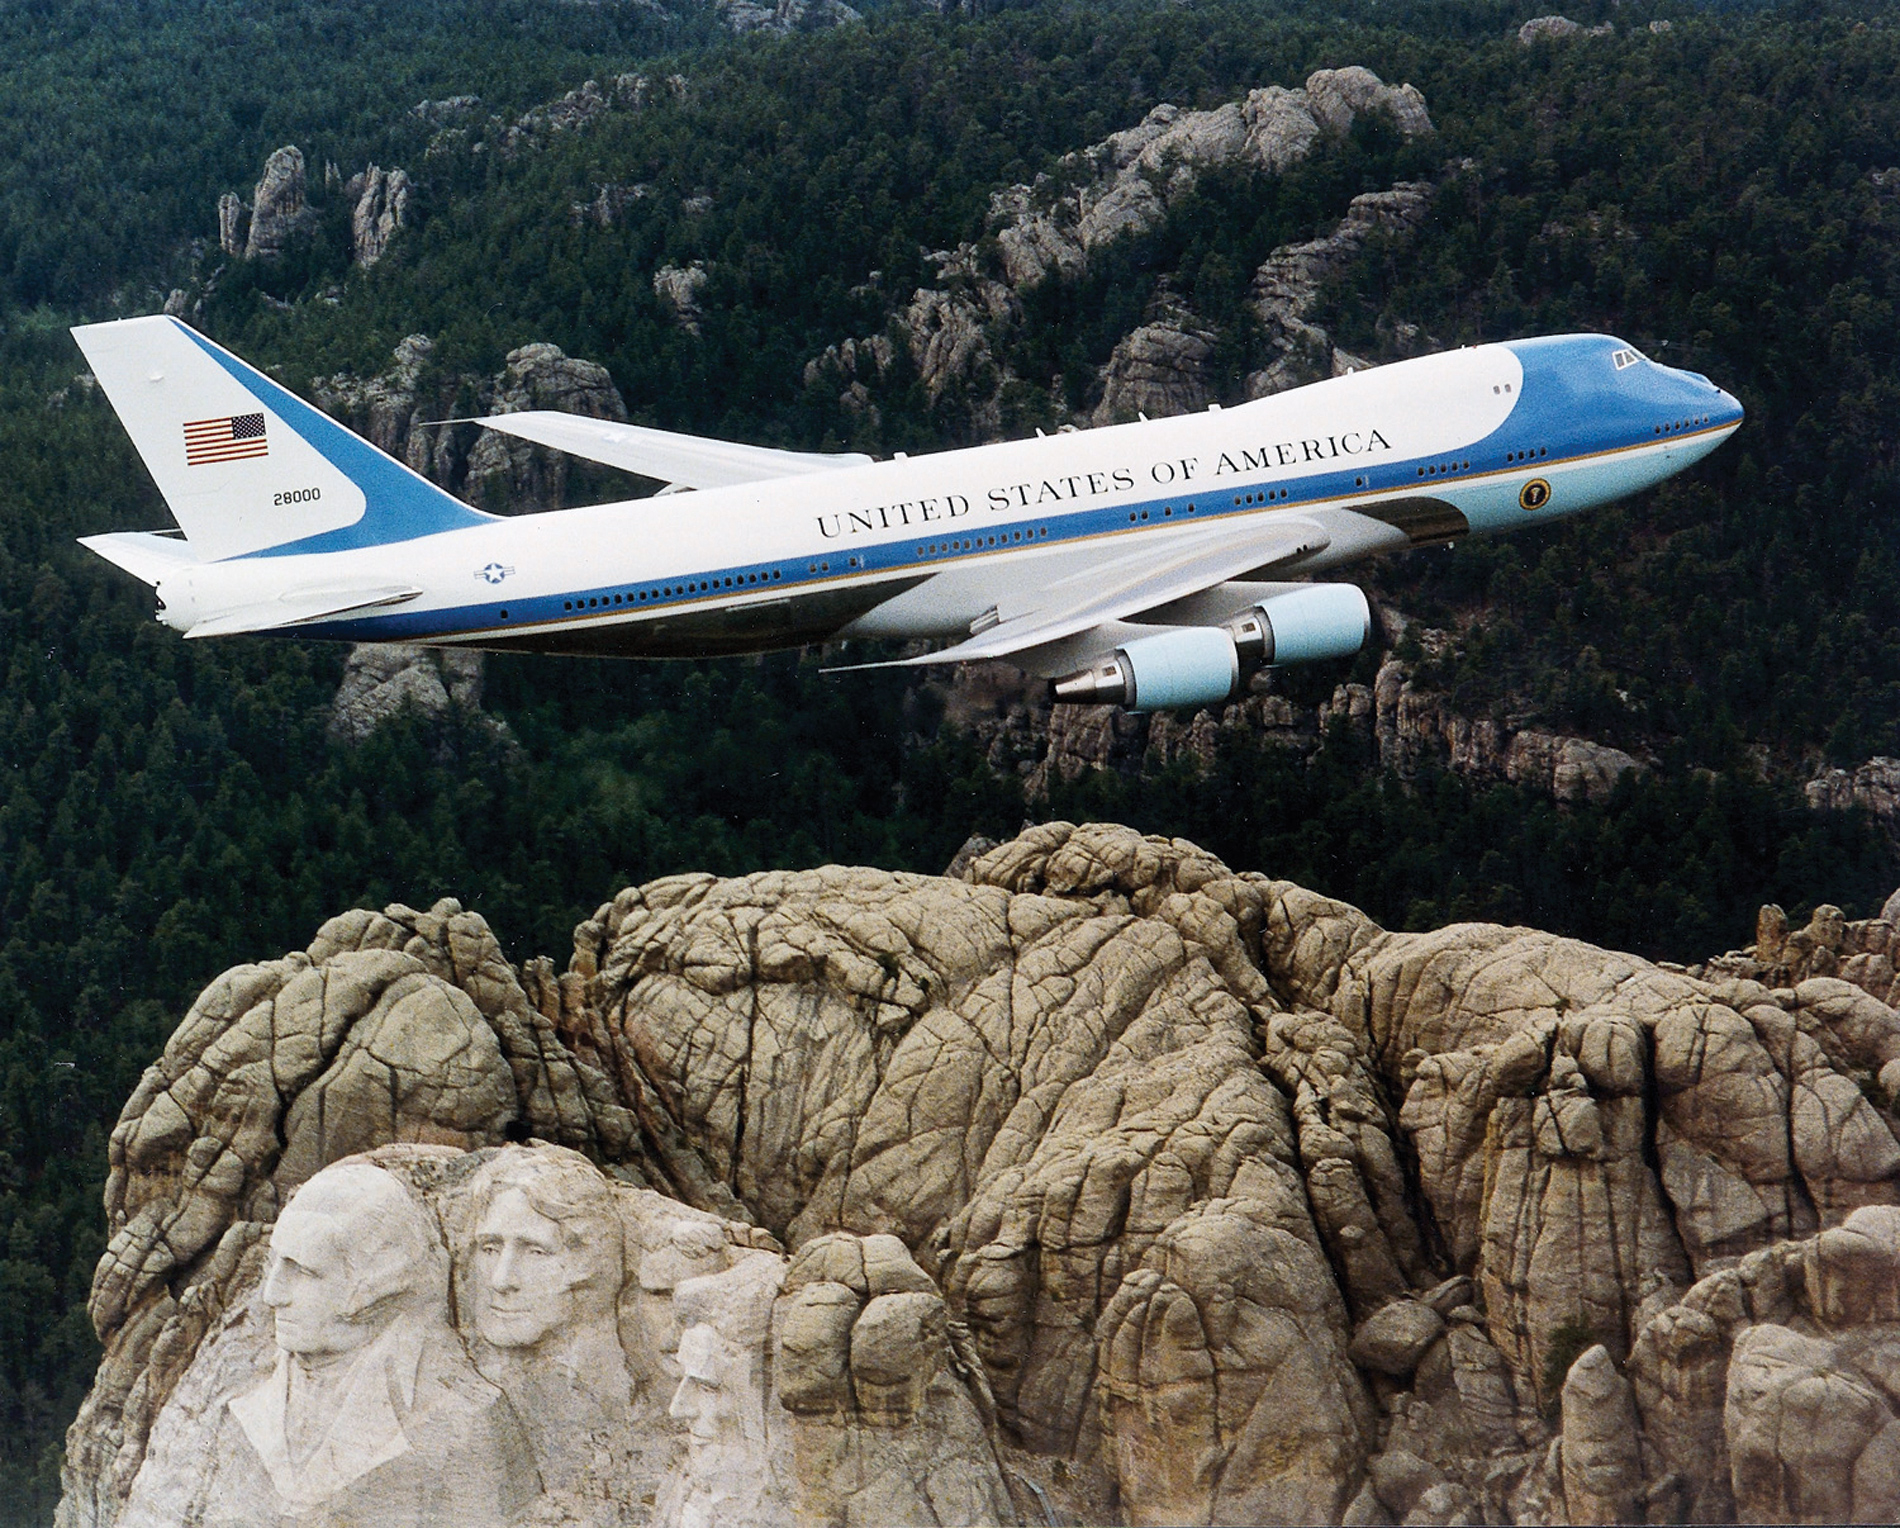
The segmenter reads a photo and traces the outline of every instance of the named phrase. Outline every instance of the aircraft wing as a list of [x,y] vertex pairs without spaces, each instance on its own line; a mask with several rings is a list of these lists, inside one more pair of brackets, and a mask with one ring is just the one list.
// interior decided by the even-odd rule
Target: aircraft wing
[[1276,517],[1270,525],[1234,528],[1202,537],[1171,551],[1160,552],[1144,547],[1049,584],[1020,609],[998,608],[999,620],[949,648],[911,658],[856,667],[923,666],[1008,657],[1167,605],[1235,578],[1324,549],[1331,539],[1326,529],[1311,521]]
[[711,488],[820,472],[870,463],[871,457],[858,453],[803,453],[717,440],[552,411],[526,411],[474,419],[473,423],[629,472],[687,488]]

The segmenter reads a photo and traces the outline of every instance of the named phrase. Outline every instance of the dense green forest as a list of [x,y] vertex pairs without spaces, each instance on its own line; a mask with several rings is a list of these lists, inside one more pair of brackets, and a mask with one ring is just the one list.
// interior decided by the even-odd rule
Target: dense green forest
[[[447,0],[332,6],[275,0],[32,0],[0,20],[0,1062],[0,1519],[50,1519],[61,1436],[97,1361],[83,1303],[104,1236],[98,1204],[110,1123],[193,994],[223,966],[297,946],[342,907],[455,895],[490,918],[513,955],[564,954],[571,925],[624,883],[673,871],[857,861],[936,870],[970,832],[1008,834],[1028,815],[1117,817],[1355,901],[1395,928],[1503,917],[1686,961],[1744,941],[1759,901],[1869,912],[1900,877],[1893,844],[1859,815],[1810,813],[1798,785],[1819,764],[1900,752],[1895,312],[1899,274],[1899,12],[1825,7],[1705,11],[1638,2],[1571,12],[1616,34],[1524,48],[1514,34],[1528,11],[1490,3],[1028,5],[973,17],[868,7],[864,25],[792,38],[725,38],[707,8]],[[1088,776],[1035,802],[942,717],[940,696],[888,675],[822,676],[816,654],[672,665],[492,659],[482,719],[405,717],[354,749],[325,736],[343,653],[298,643],[184,642],[152,622],[150,593],[72,545],[77,534],[167,523],[162,505],[63,330],[68,323],[154,309],[174,285],[205,296],[205,328],[291,380],[381,370],[404,334],[434,336],[433,380],[492,373],[512,346],[543,339],[607,365],[638,418],[773,443],[918,450],[968,438],[969,415],[896,374],[871,419],[804,384],[803,363],[844,336],[870,334],[932,269],[924,253],[982,237],[989,195],[1170,101],[1203,106],[1350,62],[1423,90],[1438,133],[1410,145],[1371,125],[1286,176],[1213,175],[1161,225],[1072,286],[1044,291],[1009,340],[1020,373],[1060,379],[1039,407],[1085,407],[1090,379],[1164,276],[1231,335],[1234,384],[1246,367],[1245,287],[1268,250],[1327,228],[1354,194],[1412,175],[1439,184],[1434,214],[1414,244],[1376,249],[1327,294],[1323,321],[1355,352],[1382,359],[1396,320],[1444,345],[1572,327],[1603,328],[1723,382],[1750,408],[1745,432],[1686,479],[1579,524],[1384,564],[1372,576],[1387,599],[1462,638],[1422,668],[1456,703],[1650,752],[1658,766],[1592,807],[1434,772],[1400,783],[1341,727],[1311,757],[1233,734],[1209,767]],[[417,217],[372,271],[351,269],[334,194],[313,179],[316,228],[273,266],[222,258],[214,205],[288,141],[317,165],[403,164],[418,181]],[[584,79],[680,73],[689,88],[503,153],[505,125]],[[713,272],[696,336],[653,295],[653,269],[699,259]],[[467,136],[442,144],[412,106],[459,93],[483,98]],[[1372,653],[1284,681],[1308,705],[1377,667]],[[605,183],[648,188],[610,228],[570,215]]]

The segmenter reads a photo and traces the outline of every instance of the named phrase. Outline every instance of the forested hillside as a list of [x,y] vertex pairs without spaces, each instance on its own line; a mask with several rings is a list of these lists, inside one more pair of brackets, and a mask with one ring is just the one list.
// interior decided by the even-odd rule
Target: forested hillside
[[[98,1197],[111,1121],[188,998],[225,964],[281,952],[341,907],[456,895],[533,953],[565,951],[570,926],[621,885],[673,871],[852,861],[937,870],[970,832],[1012,833],[1025,815],[1112,816],[1352,900],[1395,928],[1495,916],[1686,960],[1744,941],[1759,901],[1871,911],[1900,876],[1893,845],[1861,814],[1811,812],[1799,787],[1818,764],[1900,753],[1895,308],[1900,279],[1900,17],[1887,8],[1701,11],[1640,2],[1572,13],[1614,33],[1520,44],[1525,10],[1496,4],[1045,4],[972,17],[895,6],[808,36],[729,38],[706,9],[461,0],[320,7],[283,0],[35,0],[0,15],[0,1017],[0,1500],[24,1523],[50,1516],[59,1441],[95,1359],[83,1301],[103,1238]],[[960,243],[993,257],[990,196],[1169,103],[1205,108],[1349,63],[1419,87],[1437,130],[1412,139],[1371,118],[1284,174],[1219,172],[1075,281],[1044,284],[994,339],[1008,430],[1086,417],[1116,342],[1160,300],[1184,302],[1211,328],[1215,396],[1236,401],[1262,341],[1247,304],[1252,273],[1275,248],[1331,229],[1354,196],[1410,179],[1435,189],[1415,239],[1378,245],[1324,291],[1318,321],[1363,358],[1562,328],[1602,328],[1722,382],[1750,409],[1746,430],[1704,466],[1651,495],[1568,527],[1392,561],[1373,575],[1384,599],[1457,639],[1419,668],[1469,714],[1511,715],[1641,752],[1655,762],[1594,805],[1427,771],[1402,783],[1343,727],[1306,757],[1233,733],[1209,765],[1089,775],[1033,799],[942,714],[942,694],[885,676],[822,677],[815,655],[670,666],[494,659],[481,718],[403,718],[354,748],[326,734],[341,652],[247,640],[187,644],[152,623],[150,593],[71,544],[77,534],[167,523],[157,497],[64,331],[67,323],[153,310],[175,289],[207,331],[291,381],[383,372],[405,335],[434,339],[422,386],[448,392],[535,340],[605,364],[637,419],[773,444],[920,451],[984,433],[971,386],[932,394],[900,354],[855,410],[805,371],[830,345],[879,332]],[[268,152],[293,142],[305,152],[314,218],[275,262],[220,251],[217,199],[249,191]],[[323,166],[402,165],[416,184],[413,213],[372,269],[352,264],[347,208]],[[566,128],[517,128],[538,104],[625,74],[660,83]],[[1307,706],[1378,667],[1375,655],[1290,676],[1282,690]],[[694,327],[653,286],[657,269],[705,265]],[[449,127],[416,105],[473,94]]]

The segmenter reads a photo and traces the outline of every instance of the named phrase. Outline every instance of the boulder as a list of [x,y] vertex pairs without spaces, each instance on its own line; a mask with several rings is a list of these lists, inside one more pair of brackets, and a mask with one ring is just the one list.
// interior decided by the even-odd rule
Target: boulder
[[1441,1315],[1428,1304],[1401,1299],[1382,1308],[1357,1327],[1347,1354],[1358,1366],[1402,1380],[1412,1374],[1431,1346],[1445,1334],[1445,1324]]
[[1617,1370],[1606,1348],[1599,1343],[1575,1359],[1562,1386],[1562,1481],[1568,1521],[1577,1524],[1620,1524],[1638,1521],[1642,1515],[1642,1465],[1637,1417],[1630,1385]]

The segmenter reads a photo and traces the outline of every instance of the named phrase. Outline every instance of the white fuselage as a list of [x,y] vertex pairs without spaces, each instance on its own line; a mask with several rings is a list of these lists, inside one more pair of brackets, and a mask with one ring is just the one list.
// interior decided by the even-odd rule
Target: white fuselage
[[835,471],[491,521],[379,546],[315,553],[260,553],[195,566],[161,584],[166,620],[186,630],[220,609],[253,605],[280,589],[387,578],[421,591],[390,609],[282,627],[284,634],[638,656],[751,651],[838,637],[957,638],[1033,605],[1041,589],[1143,544],[1160,556],[1201,538],[1300,516],[1327,528],[1325,548],[1273,568],[1273,577],[1311,573],[1380,551],[1547,521],[1648,487],[1707,454],[1740,424],[1740,405],[1705,379],[1645,361],[1601,335],[1480,346],[1368,370],[1233,408],[842,468]]

